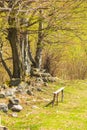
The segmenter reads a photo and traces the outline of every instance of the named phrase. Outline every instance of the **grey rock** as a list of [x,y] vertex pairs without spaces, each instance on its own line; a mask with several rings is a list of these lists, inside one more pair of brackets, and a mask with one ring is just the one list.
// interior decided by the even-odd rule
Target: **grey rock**
[[40,88],[37,88],[37,91],[42,92],[44,91]]
[[32,71],[35,72],[40,72],[40,69],[38,68],[32,68]]
[[0,103],[0,110],[2,110],[4,112],[8,112],[8,106],[4,103]]
[[39,109],[39,107],[35,105],[33,105],[32,108],[35,109]]
[[18,98],[14,98],[14,97],[10,99],[9,98],[9,103],[13,105],[18,105],[20,101]]
[[28,95],[32,96],[33,94],[33,92],[28,89],[27,92]]
[[10,86],[18,86],[20,82],[20,78],[13,78],[10,82]]
[[6,96],[13,96],[14,95],[14,91],[12,90],[7,90],[5,93]]
[[32,75],[36,77],[41,77],[41,72],[34,72],[33,70]]
[[34,91],[35,89],[35,87],[31,87],[31,91]]
[[0,92],[0,98],[5,98],[6,96],[5,97],[5,92]]
[[47,86],[48,88],[48,83],[44,82],[44,86]]
[[49,76],[51,77],[43,77],[43,81],[46,82],[54,82],[58,81],[58,78],[56,77]]
[[24,108],[20,105],[13,105],[13,108],[12,106],[11,110],[17,112],[19,112]]
[[8,88],[8,85],[7,84],[3,84],[2,83],[1,88],[4,89]]
[[43,81],[46,82],[48,82],[48,77],[43,77]]
[[43,79],[39,77],[37,79],[36,77],[36,82],[42,83],[43,85]]
[[41,76],[44,77],[49,77],[52,76],[48,73],[41,73]]
[[22,88],[18,88],[17,86],[16,91],[16,93],[21,93],[22,94],[24,92]]
[[29,86],[28,83],[24,82],[21,82],[18,86],[19,89],[23,89],[28,87]]
[[17,119],[18,115],[17,113],[16,113],[12,113],[12,117],[16,117]]
[[57,77],[48,77],[48,81],[52,82],[56,82],[57,81]]

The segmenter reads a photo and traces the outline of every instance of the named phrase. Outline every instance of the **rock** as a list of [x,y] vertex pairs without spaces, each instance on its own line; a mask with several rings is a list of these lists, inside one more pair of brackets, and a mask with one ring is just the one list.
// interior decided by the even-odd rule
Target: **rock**
[[0,92],[0,98],[5,98],[6,97],[5,92]]
[[19,103],[20,102],[18,98],[14,98],[14,97],[10,99],[9,98],[9,103],[13,105],[18,105]]
[[28,89],[27,92],[28,95],[32,96],[33,94],[33,92]]
[[31,86],[31,91],[34,91],[35,89],[35,88]]
[[24,92],[22,88],[17,87],[16,89],[16,93],[23,93]]
[[42,78],[38,77],[37,79],[36,77],[36,82],[42,83],[43,84],[44,83]]
[[34,105],[31,107],[34,109],[39,109],[39,107]]
[[23,89],[28,87],[29,86],[28,83],[24,82],[21,82],[18,86],[19,89]]
[[8,88],[8,85],[7,84],[3,84],[2,83],[1,88],[4,89]]
[[54,82],[58,81],[58,78],[56,77],[49,76],[51,77],[43,77],[43,81],[46,82]]
[[18,86],[20,82],[20,78],[13,78],[10,82],[10,86]]
[[41,73],[41,76],[44,77],[49,77],[52,76],[48,73]]
[[48,81],[53,82],[55,82],[59,79],[56,77],[48,77]]
[[41,72],[34,72],[33,70],[32,75],[36,77],[41,77]]
[[44,82],[44,86],[48,86],[48,83]]
[[39,83],[35,83],[35,87],[38,86],[36,87],[40,87],[44,84]]
[[9,100],[8,108],[10,109],[14,106],[12,105],[18,105],[20,101],[18,101],[20,100],[14,97],[10,99]]
[[18,114],[16,113],[12,113],[12,117],[18,117]]
[[13,108],[12,106],[11,110],[17,112],[19,112],[24,108],[20,105],[13,105]]
[[5,93],[6,96],[13,96],[14,95],[14,91],[12,90],[7,90]]
[[0,110],[2,110],[4,112],[8,112],[8,106],[4,103],[0,103]]
[[38,68],[32,68],[32,70],[30,71],[35,72],[40,72],[40,69]]
[[21,82],[16,89],[16,93],[25,93],[25,89],[28,89],[29,87],[28,83],[24,82]]
[[42,78],[44,82],[48,82],[48,77],[42,77]]
[[42,92],[43,90],[41,88],[37,88],[37,91]]

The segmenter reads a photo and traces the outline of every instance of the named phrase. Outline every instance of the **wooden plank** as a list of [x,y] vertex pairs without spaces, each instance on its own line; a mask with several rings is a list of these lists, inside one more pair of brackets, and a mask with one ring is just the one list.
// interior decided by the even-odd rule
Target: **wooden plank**
[[62,89],[63,91],[65,87],[63,87],[59,89],[56,91],[52,93],[55,94],[56,94],[62,91]]

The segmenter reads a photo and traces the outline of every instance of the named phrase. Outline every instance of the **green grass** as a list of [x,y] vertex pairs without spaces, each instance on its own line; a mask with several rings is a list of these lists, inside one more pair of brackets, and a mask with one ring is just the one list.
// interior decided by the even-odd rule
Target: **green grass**
[[[11,113],[10,111],[7,115],[1,112],[2,122],[2,124],[8,127],[9,129],[10,130],[87,130],[87,81],[74,81],[71,83],[66,83],[65,89],[64,92],[64,101],[62,104],[61,101],[57,107],[56,103],[54,107],[51,106],[51,105],[47,107],[43,107],[49,102],[43,100],[44,98],[52,100],[52,92],[58,88],[60,87],[60,85],[51,87],[43,88],[44,90],[44,92],[38,92],[37,95],[39,96],[32,97],[26,100],[29,101],[28,105],[24,104],[24,110],[19,113],[17,118],[11,117],[10,114]],[[37,106],[39,107],[37,108],[33,108],[31,107],[35,104]],[[34,97],[36,100],[36,102],[33,102]]]

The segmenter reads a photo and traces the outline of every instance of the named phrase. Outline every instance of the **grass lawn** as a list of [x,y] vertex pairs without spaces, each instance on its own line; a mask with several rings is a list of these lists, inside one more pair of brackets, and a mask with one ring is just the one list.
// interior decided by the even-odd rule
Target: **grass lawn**
[[59,88],[61,87],[61,85],[57,86],[53,85],[49,85],[49,87],[45,87],[43,88],[44,92],[38,92],[34,95],[36,96],[29,97],[31,96],[25,98],[22,97],[21,99],[23,104],[22,104],[24,108],[19,114],[18,112],[18,117],[16,118],[12,117],[11,114],[13,112],[9,111],[8,114],[1,112],[0,113],[2,120],[2,125],[8,126],[9,130],[87,130],[87,81],[72,81],[72,83],[68,82],[66,83],[64,93],[64,101],[62,104],[61,101],[57,107],[56,103],[54,107],[51,105],[47,107],[44,107],[45,105],[51,101],[53,95],[52,92],[53,92]]

